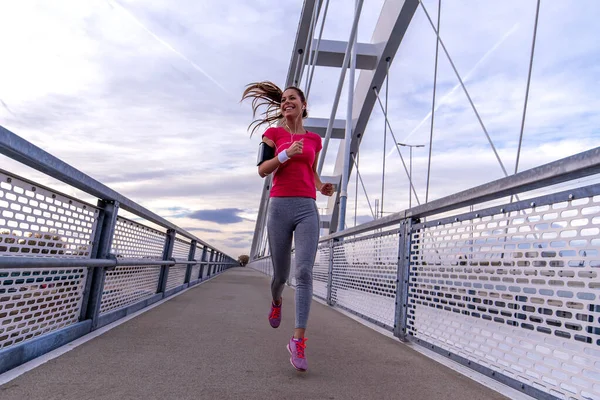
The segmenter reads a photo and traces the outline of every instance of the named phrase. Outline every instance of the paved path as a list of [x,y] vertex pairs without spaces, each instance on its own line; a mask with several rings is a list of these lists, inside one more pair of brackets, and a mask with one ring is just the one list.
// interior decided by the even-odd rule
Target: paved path
[[182,399],[303,399],[446,399],[450,400],[487,399],[505,399],[501,395],[433,361],[395,340],[385,336],[317,302],[313,302],[308,332],[307,353],[310,368],[307,373],[296,372],[289,363],[289,355],[285,347],[293,329],[293,289],[285,288],[282,326],[275,330],[270,327],[267,320],[269,301],[269,278],[255,271],[245,268],[235,268],[172,299],[0,387],[0,400],[103,399]]

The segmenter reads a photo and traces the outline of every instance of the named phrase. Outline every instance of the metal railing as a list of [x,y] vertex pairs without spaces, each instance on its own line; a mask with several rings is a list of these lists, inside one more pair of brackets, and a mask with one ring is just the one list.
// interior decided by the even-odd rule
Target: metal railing
[[[98,205],[90,204],[0,169],[0,374],[95,330],[222,272],[237,262],[214,247],[100,183],[0,126],[0,152],[12,158],[98,198]],[[119,210],[127,210],[138,218],[156,224],[157,229],[119,215]]]
[[[313,271],[314,295],[335,306],[355,314],[392,332],[402,340],[419,344],[537,398],[600,399],[600,195],[600,183],[585,186],[580,178],[592,176],[596,182],[600,171],[600,148],[591,150],[355,227],[321,238]],[[497,201],[509,196],[522,194],[541,188],[548,188],[552,193],[502,205],[486,206],[486,202]],[[270,257],[251,260],[250,266],[271,276],[273,268]],[[480,206],[478,210],[461,212],[467,206]],[[563,183],[573,188],[567,190],[552,186]],[[292,267],[290,284],[294,283]]]

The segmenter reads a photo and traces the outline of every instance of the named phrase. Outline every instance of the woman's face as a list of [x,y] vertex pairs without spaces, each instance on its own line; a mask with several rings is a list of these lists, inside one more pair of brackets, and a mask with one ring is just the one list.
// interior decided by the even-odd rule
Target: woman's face
[[303,108],[305,105],[302,101],[300,96],[298,92],[294,89],[288,89],[282,94],[281,108],[281,112],[284,117],[294,119],[299,118],[297,119],[302,119]]

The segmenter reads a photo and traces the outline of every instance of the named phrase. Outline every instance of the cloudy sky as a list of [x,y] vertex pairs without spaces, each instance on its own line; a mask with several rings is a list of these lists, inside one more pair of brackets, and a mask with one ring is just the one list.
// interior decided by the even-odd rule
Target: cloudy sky
[[[258,137],[250,138],[246,127],[251,121],[250,105],[238,103],[245,83],[269,79],[283,86],[303,1],[245,0],[213,1],[167,0],[65,0],[49,1],[22,0],[0,3],[0,124],[26,139],[233,256],[249,251],[262,185],[254,167]],[[597,146],[600,141],[600,29],[594,16],[600,15],[600,2],[593,0],[559,0],[542,2],[520,170],[553,161]],[[472,0],[442,1],[441,36],[508,171],[514,170],[528,69],[536,2],[517,0],[499,2]],[[430,200],[504,176],[447,59],[440,49],[430,194]],[[435,55],[435,36],[422,9],[418,9],[390,70],[389,115],[397,141],[428,145]],[[371,202],[381,197],[383,114],[375,108],[361,147],[361,171]],[[406,176],[388,135],[384,212],[400,211],[408,206]],[[328,117],[339,73],[338,69],[317,68],[308,105],[311,116]],[[332,0],[323,38],[341,40],[348,38],[353,10],[352,0]],[[369,42],[384,0],[365,0],[358,41]],[[0,166],[70,194],[85,195],[3,157]],[[414,152],[414,177],[419,196],[424,201],[428,150],[427,146]],[[362,189],[358,197],[358,221],[369,220],[370,212]],[[351,177],[348,225],[354,225],[354,181]],[[437,1],[424,2],[434,22],[437,18]],[[332,161],[339,143],[332,143],[328,160]],[[344,94],[337,118],[345,118]],[[318,197],[319,207],[326,207],[325,198]],[[323,172],[333,172],[329,161]]]

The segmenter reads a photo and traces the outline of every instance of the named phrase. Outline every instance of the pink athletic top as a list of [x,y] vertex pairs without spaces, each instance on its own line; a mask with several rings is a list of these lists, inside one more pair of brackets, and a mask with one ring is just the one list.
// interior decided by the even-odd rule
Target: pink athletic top
[[272,127],[267,129],[263,135],[274,142],[276,146],[275,156],[282,151],[290,147],[294,141],[298,141],[304,138],[303,147],[303,152],[292,157],[286,162],[278,167],[274,174],[272,187],[270,193],[270,197],[306,197],[316,199],[316,189],[314,179],[313,165],[316,153],[322,150],[322,143],[321,138],[318,134],[311,132],[307,132],[303,134],[293,134],[281,127]]

